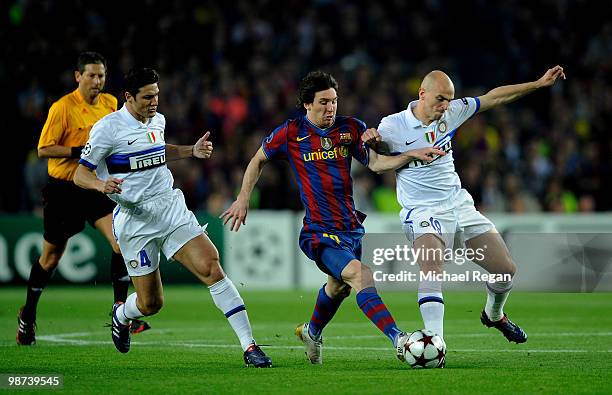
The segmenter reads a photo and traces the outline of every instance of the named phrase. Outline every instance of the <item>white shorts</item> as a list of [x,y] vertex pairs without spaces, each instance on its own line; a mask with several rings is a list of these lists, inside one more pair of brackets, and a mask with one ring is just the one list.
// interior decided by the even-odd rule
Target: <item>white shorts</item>
[[160,251],[170,260],[178,250],[190,240],[204,233],[195,216],[187,207],[182,193],[178,188],[132,208],[117,206],[113,214],[113,232],[122,252],[129,276],[142,276],[153,272],[159,267]]
[[440,238],[448,249],[463,248],[466,241],[491,230],[495,230],[493,223],[475,209],[473,198],[465,189],[461,189],[455,197],[447,202],[433,206],[418,206],[402,209],[404,220],[403,229],[410,243],[414,243],[417,238],[425,234],[434,234]]

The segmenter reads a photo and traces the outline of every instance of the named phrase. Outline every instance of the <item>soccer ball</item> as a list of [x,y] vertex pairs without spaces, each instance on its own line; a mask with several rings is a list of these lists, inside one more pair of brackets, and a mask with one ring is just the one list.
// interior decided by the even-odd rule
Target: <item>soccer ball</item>
[[413,332],[403,346],[400,345],[398,351],[401,359],[402,355],[405,362],[413,368],[439,368],[444,367],[445,363],[446,345],[443,339],[438,335],[429,330],[424,329]]

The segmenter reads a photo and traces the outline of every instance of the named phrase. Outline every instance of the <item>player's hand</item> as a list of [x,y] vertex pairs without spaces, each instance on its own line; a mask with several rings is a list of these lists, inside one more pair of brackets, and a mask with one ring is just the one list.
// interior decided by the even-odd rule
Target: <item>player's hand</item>
[[445,156],[446,152],[442,150],[438,147],[426,147],[422,148],[408,151],[405,154],[410,157],[414,160],[420,160],[426,162],[430,162],[439,156]]
[[122,191],[121,184],[125,180],[111,177],[105,181],[103,186],[101,192],[107,194],[111,194],[115,193],[120,194]]
[[375,150],[377,149],[375,149],[382,140],[381,136],[377,130],[373,128],[369,128],[362,134],[361,139],[363,143],[364,143],[371,148]]
[[194,157],[204,159],[210,158],[212,154],[213,150],[213,146],[212,142],[208,141],[210,134],[208,130],[194,145],[192,149],[192,153]]
[[548,87],[553,85],[557,79],[562,78],[564,81],[566,78],[563,68],[557,64],[555,67],[548,69],[544,75],[537,81],[539,87]]
[[241,225],[246,225],[246,218],[248,211],[248,201],[244,201],[238,198],[230,207],[219,216],[223,221],[223,225],[226,225],[231,219],[232,221],[230,228],[231,231],[238,231]]

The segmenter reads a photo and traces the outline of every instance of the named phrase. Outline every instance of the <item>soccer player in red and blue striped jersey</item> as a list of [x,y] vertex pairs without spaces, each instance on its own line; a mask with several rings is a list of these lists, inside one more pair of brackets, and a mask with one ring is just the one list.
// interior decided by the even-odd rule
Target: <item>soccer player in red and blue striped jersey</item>
[[283,160],[288,162],[294,174],[306,212],[299,240],[300,248],[329,278],[320,290],[310,322],[298,326],[296,333],[305,344],[307,355],[312,363],[321,363],[322,330],[332,318],[342,302],[350,293],[351,288],[357,292],[357,303],[366,316],[397,346],[403,336],[375,288],[371,270],[361,262],[361,240],[364,234],[363,221],[366,215],[356,210],[353,198],[352,179],[350,174],[352,157],[375,172],[381,172],[396,169],[415,159],[429,161],[436,155],[444,155],[443,151],[433,148],[410,151],[393,157],[380,155],[367,147],[363,142],[371,139],[374,130],[368,130],[363,122],[353,117],[336,116],[338,84],[331,75],[316,70],[303,78],[299,86],[298,103],[307,111],[304,116],[289,120],[278,127],[266,138],[246,169],[240,193],[232,206],[221,215],[225,224],[232,220],[231,229],[237,231],[245,222],[250,196],[265,163],[271,160]]

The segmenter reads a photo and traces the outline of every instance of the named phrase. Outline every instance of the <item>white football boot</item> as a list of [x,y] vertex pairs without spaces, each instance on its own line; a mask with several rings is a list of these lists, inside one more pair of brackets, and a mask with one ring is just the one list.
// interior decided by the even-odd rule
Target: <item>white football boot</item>
[[322,337],[317,341],[313,340],[309,334],[308,330],[309,324],[305,323],[297,326],[295,332],[296,336],[303,342],[305,349],[305,354],[312,364],[322,364]]
[[405,355],[404,357],[405,350],[405,346],[408,341],[411,335],[405,332],[400,333],[398,336],[396,348],[396,355],[399,360],[403,362],[405,362]]

